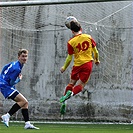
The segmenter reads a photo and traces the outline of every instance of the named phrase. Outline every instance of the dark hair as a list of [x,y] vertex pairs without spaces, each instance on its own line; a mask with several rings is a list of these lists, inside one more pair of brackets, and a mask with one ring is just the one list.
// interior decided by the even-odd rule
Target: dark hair
[[22,53],[27,54],[28,54],[28,50],[26,49],[19,49],[18,54],[19,57]]
[[70,27],[70,29],[75,32],[76,32],[80,31],[81,27],[80,23],[78,22],[71,21],[70,24],[71,29]]

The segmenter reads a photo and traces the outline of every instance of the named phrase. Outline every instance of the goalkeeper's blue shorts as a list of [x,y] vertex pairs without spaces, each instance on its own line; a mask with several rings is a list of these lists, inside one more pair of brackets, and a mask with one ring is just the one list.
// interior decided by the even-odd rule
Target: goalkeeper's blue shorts
[[14,87],[16,86],[11,86],[5,82],[1,79],[0,80],[0,90],[3,95],[5,98],[9,98],[14,100],[14,99],[19,93],[19,91]]

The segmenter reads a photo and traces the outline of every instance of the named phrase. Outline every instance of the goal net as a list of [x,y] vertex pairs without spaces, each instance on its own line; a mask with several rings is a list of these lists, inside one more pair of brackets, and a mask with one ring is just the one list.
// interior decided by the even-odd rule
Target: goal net
[[[59,100],[63,93],[66,85],[68,85],[71,68],[73,64],[71,63],[65,73],[61,74],[59,70],[63,64],[67,55],[67,42],[72,36],[71,31],[66,28],[64,24],[66,17],[71,15],[76,17],[82,25],[83,33],[91,34],[97,43],[97,47],[99,51],[101,64],[98,67],[94,65],[92,74],[89,81],[82,92],[73,97],[67,101],[66,112],[62,121],[73,121],[96,122],[130,122],[132,118],[132,104],[133,100],[132,85],[132,44],[133,14],[132,16],[133,8],[132,1],[127,1],[123,2],[120,1],[116,2],[80,3],[75,4],[37,5],[0,7],[0,68],[1,70],[3,65],[11,61],[17,60],[17,53],[19,48],[25,48],[29,50],[29,56],[28,61],[22,71],[23,79],[16,87],[29,101],[29,106],[30,116],[32,120],[54,121],[60,121],[60,105]],[[5,100],[1,94],[0,97],[0,109],[2,114],[8,111],[9,107],[13,104],[11,100]],[[17,112],[12,118],[14,120],[22,120],[21,112]]]

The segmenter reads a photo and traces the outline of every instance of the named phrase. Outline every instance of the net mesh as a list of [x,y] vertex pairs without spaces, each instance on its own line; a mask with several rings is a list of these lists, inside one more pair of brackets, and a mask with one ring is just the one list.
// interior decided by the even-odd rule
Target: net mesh
[[[29,50],[29,59],[22,72],[23,74],[23,80],[15,87],[29,100],[29,108],[31,119],[36,120],[60,120],[60,106],[59,99],[63,94],[65,87],[69,81],[69,76],[72,65],[72,63],[63,75],[59,70],[63,64],[67,55],[67,42],[72,36],[71,32],[65,27],[64,22],[67,16],[72,15],[78,19],[82,26],[83,32],[91,35],[96,40],[98,49],[99,51],[101,64],[97,67],[94,65],[93,71],[89,81],[82,92],[74,97],[73,97],[67,101],[67,108],[64,120],[92,121],[90,122],[102,121],[108,122],[109,121],[129,122],[132,118],[132,40],[132,24],[133,20],[132,11],[133,13],[132,6],[133,6],[131,1],[121,2],[107,2],[74,4],[60,5],[51,5],[8,7],[0,7],[0,39],[0,69],[4,64],[17,59],[17,52],[19,48],[25,48]],[[8,110],[7,105],[11,105],[13,103],[4,99],[2,95],[0,96],[1,106],[1,112],[3,113]],[[13,119],[22,119],[21,112],[18,112]]]

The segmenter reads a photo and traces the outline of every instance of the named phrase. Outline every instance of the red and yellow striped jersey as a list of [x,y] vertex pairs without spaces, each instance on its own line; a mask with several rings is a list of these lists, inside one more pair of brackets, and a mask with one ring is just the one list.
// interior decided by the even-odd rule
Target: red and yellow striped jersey
[[71,55],[73,54],[74,56],[74,66],[81,66],[82,64],[86,64],[85,63],[90,61],[93,60],[93,56],[92,54],[93,52],[92,47],[93,49],[96,45],[95,41],[94,40],[90,35],[86,34],[80,34],[76,36],[75,36],[71,39],[69,40],[67,45],[68,47],[68,54]]

